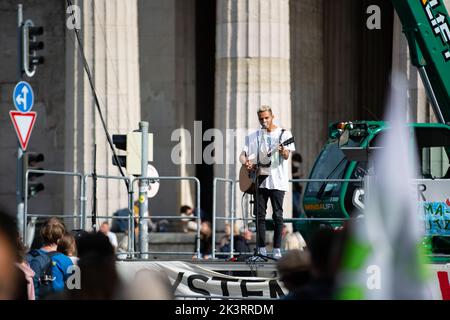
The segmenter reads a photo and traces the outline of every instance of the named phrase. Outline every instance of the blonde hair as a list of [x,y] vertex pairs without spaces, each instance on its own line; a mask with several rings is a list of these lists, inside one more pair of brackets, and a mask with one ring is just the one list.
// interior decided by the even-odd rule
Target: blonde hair
[[258,116],[260,113],[268,111],[269,112],[272,114],[272,110],[270,106],[266,105],[263,105],[259,107],[257,112]]

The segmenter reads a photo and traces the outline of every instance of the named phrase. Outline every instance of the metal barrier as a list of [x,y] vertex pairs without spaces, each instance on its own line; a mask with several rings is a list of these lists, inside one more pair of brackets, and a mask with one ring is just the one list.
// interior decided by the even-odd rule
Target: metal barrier
[[[201,223],[200,206],[201,187],[200,182],[196,177],[181,177],[177,176],[155,177],[137,178],[131,179],[127,177],[96,175],[100,179],[111,179],[128,181],[130,187],[128,193],[128,217],[102,216],[96,216],[100,219],[128,219],[128,251],[124,252],[118,252],[117,255],[126,255],[131,258],[144,254],[175,255],[188,255],[195,254],[197,258],[201,258],[200,245],[200,227]],[[193,181],[196,185],[196,218],[197,222],[196,243],[196,248],[194,253],[190,252],[158,252],[154,251],[142,252],[136,251],[135,244],[135,218],[142,224],[141,220],[153,219],[172,219],[177,220],[186,219],[186,217],[172,216],[134,217],[133,206],[134,183],[141,180],[164,181]],[[81,230],[86,228],[86,219],[92,218],[92,215],[86,215],[87,205],[87,185],[88,179],[94,176],[91,174],[85,175],[75,172],[69,172],[45,170],[26,170],[24,192],[25,197],[24,202],[23,231],[23,240],[26,244],[28,218],[33,217],[51,217],[72,218],[79,221]],[[78,190],[79,194],[79,215],[75,212],[73,215],[61,214],[28,214],[28,189],[29,183],[28,179],[30,173],[38,173],[71,177],[78,177],[80,181]],[[235,221],[245,221],[254,220],[254,217],[236,217],[236,207],[235,203],[236,191],[236,184],[239,180],[228,179],[215,177],[213,183],[212,239],[213,243],[212,258],[215,259],[217,255],[227,255],[232,258],[237,252],[234,251],[234,225]],[[217,183],[222,182],[230,185],[231,194],[230,201],[230,217],[217,217]],[[230,251],[220,253],[216,252],[216,243],[217,221],[224,220],[230,221]],[[364,183],[364,179],[290,179],[289,183],[326,182],[353,182]],[[291,218],[284,220],[289,222],[302,221],[345,221],[355,219],[353,218]],[[431,179],[414,179],[415,182],[429,181]],[[239,254],[252,254],[248,253],[239,252]],[[274,221],[269,218],[265,221]],[[433,181],[439,181],[443,179],[437,179]]]
[[[133,187],[131,183],[131,179],[127,177],[117,176],[96,175],[96,179],[114,180],[118,180],[127,181],[129,185],[128,196],[128,205],[127,203],[128,210],[128,251],[130,252],[134,251],[135,236],[134,231],[135,226],[133,216]],[[88,178],[93,178],[93,174],[87,174],[83,176],[84,189],[86,193],[87,188],[87,184]],[[123,217],[105,216],[96,216],[97,219],[127,219]],[[83,220],[83,225],[82,229],[85,230],[86,219],[94,217],[91,215],[87,216],[85,213],[85,217]],[[85,194],[84,211],[86,212],[87,201],[87,197]]]
[[[68,217],[76,219],[80,219],[80,228],[83,224],[85,219],[85,215],[84,206],[83,202],[86,202],[85,193],[85,187],[83,179],[83,175],[81,173],[73,172],[54,171],[48,170],[40,170],[30,169],[25,172],[24,193],[24,213],[22,230],[23,234],[22,235],[23,243],[27,243],[26,235],[27,223],[28,217],[60,217],[64,218]],[[79,207],[80,213],[79,215],[75,214],[71,216],[66,215],[50,214],[28,214],[28,178],[30,173],[39,173],[44,174],[64,176],[71,177],[77,177],[80,179],[79,188]]]
[[[235,204],[235,181],[231,179],[228,179],[215,177],[213,181],[213,197],[212,220],[212,259],[215,259],[216,255],[216,220],[231,220],[230,229],[230,249],[231,247],[230,257],[233,257],[234,245],[234,226]],[[230,183],[231,189],[231,202],[230,206],[231,210],[231,218],[226,218],[218,217],[216,212],[217,208],[216,198],[217,190],[217,182],[221,182]]]
[[[125,180],[129,182],[130,189],[128,193],[128,209],[129,213],[128,220],[128,233],[129,237],[128,246],[128,251],[124,252],[117,252],[116,255],[120,256],[125,254],[130,257],[139,256],[148,254],[171,255],[191,255],[196,254],[199,259],[200,257],[200,225],[201,221],[200,210],[200,194],[201,190],[200,181],[195,177],[179,177],[175,176],[157,177],[147,177],[145,178],[139,177],[132,179],[126,177],[97,175],[96,177],[102,179],[108,179]],[[142,217],[138,216],[134,217],[133,209],[134,205],[133,197],[134,191],[134,183],[141,180],[146,180],[157,181],[161,180],[172,181],[180,181],[185,180],[194,181],[196,185],[196,201],[197,223],[196,252],[175,252],[137,251],[135,247],[136,240],[134,231],[135,227],[135,219],[137,219],[140,225],[141,220],[160,219],[170,219],[177,220],[186,219],[185,217],[177,216],[156,216]],[[124,219],[123,217],[103,216],[104,217],[97,216],[97,218],[110,219]],[[84,176],[85,186],[87,179],[94,177],[90,174]],[[84,217],[87,219],[92,217],[92,215]]]
[[[198,259],[202,258],[201,257],[200,246],[200,228],[201,222],[200,203],[200,199],[201,187],[199,179],[195,177],[164,176],[166,177],[159,176],[161,177],[144,177],[133,178],[131,186],[136,182],[143,180],[160,181],[160,180],[171,181],[181,181],[185,180],[190,181],[194,181],[196,185],[196,216],[197,223],[196,246],[196,252],[193,254],[196,254]],[[142,220],[154,218],[155,219],[161,218],[168,219],[176,219],[180,220],[182,219],[186,219],[186,217],[176,216],[154,216],[150,217],[138,217],[139,222],[140,224]],[[141,254],[160,254],[162,255],[170,253],[165,252],[160,252],[151,251],[147,252],[141,252]],[[179,252],[176,254],[187,254],[189,253]]]
[[[237,252],[234,251],[234,230],[233,226],[235,221],[250,221],[256,219],[253,217],[235,217],[235,194],[236,184],[239,180],[228,179],[216,177],[213,181],[213,210],[212,214],[213,224],[213,247],[212,258],[215,259],[217,255],[233,257]],[[232,188],[231,201],[231,213],[230,217],[217,217],[217,203],[216,205],[217,189],[217,182],[221,182],[230,183]],[[230,252],[216,252],[216,228],[217,220],[231,220],[230,241]],[[301,182],[305,183],[306,182],[364,182],[364,179],[290,179],[289,183]],[[289,218],[283,220],[286,221],[292,222],[299,221],[325,221],[329,222],[348,221],[356,218]],[[273,218],[266,218],[265,221],[273,221]],[[239,253],[242,254],[252,254],[252,252]]]
[[[136,178],[131,179],[127,177],[113,176],[97,175],[96,178],[101,179],[111,179],[128,181],[130,187],[128,193],[128,217],[102,216],[96,216],[96,218],[103,219],[128,219],[128,233],[129,239],[127,252],[118,252],[117,255],[126,255],[131,258],[138,255],[145,254],[174,255],[188,255],[195,254],[199,259],[201,258],[200,245],[200,227],[201,223],[200,206],[201,185],[199,180],[195,177],[182,177],[176,176]],[[172,219],[177,220],[186,219],[186,217],[172,216],[134,217],[133,206],[134,183],[141,180],[162,181],[184,181],[182,180],[193,181],[196,185],[196,218],[197,222],[196,245],[196,250],[194,253],[190,252],[159,252],[155,251],[141,252],[136,251],[135,244],[135,218],[142,224],[141,220],[156,219]],[[94,178],[92,174],[83,175],[76,172],[65,172],[45,170],[30,170],[26,171],[23,231],[23,235],[24,243],[26,240],[26,228],[28,217],[55,217],[79,219],[81,229],[86,229],[86,219],[92,218],[92,215],[86,215],[87,205],[87,198],[86,194],[87,190],[88,178]],[[77,177],[80,179],[79,186],[79,205],[80,215],[75,214],[70,216],[63,214],[28,214],[28,178],[30,173],[39,173],[72,177]],[[212,258],[215,259],[217,255],[226,255],[233,257],[236,252],[234,252],[234,225],[235,221],[246,221],[255,219],[251,217],[236,217],[235,199],[236,193],[236,184],[239,180],[228,179],[216,177],[213,181],[213,186],[212,239],[213,243]],[[230,185],[231,194],[230,198],[230,217],[217,217],[217,182],[223,182]],[[230,220],[230,252],[216,253],[216,242],[217,220]],[[288,182],[361,182],[364,180],[358,179],[293,179]],[[289,221],[338,221],[349,220],[349,218],[290,218]],[[239,252],[239,254],[252,254],[250,253],[245,253]],[[272,221],[272,219],[266,219],[266,221]]]
[[[146,254],[155,254],[166,255],[170,254],[179,255],[190,255],[195,254],[197,258],[201,258],[200,247],[200,227],[201,223],[200,206],[200,200],[201,188],[200,181],[195,177],[178,177],[174,176],[137,178],[131,179],[127,177],[114,176],[96,175],[96,179],[111,179],[128,181],[130,187],[128,191],[128,217],[102,216],[96,216],[97,219],[128,219],[128,233],[129,239],[127,252],[118,252],[117,255],[126,255],[132,258],[137,255]],[[133,206],[134,183],[140,180],[147,180],[158,181],[162,180],[183,181],[183,180],[194,181],[196,185],[196,210],[197,218],[196,248],[195,252],[137,252],[134,246],[135,242],[135,217],[141,224],[141,220],[162,218],[167,219],[186,219],[186,217],[176,216],[168,216],[134,217]],[[30,170],[25,173],[25,190],[23,232],[22,236],[25,244],[26,242],[26,236],[27,222],[29,217],[50,217],[69,218],[79,219],[79,224],[81,229],[86,229],[86,219],[92,218],[94,215],[86,215],[87,205],[87,196],[86,196],[88,181],[89,178],[93,178],[92,174],[85,175],[75,172],[70,172],[43,170]],[[28,214],[28,178],[30,173],[39,173],[79,178],[79,206],[80,214],[67,215],[65,214]]]

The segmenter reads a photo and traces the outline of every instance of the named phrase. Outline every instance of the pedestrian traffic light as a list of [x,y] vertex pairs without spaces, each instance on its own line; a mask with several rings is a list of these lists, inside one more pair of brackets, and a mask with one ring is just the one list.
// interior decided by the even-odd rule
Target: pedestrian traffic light
[[[40,163],[44,161],[44,155],[41,153],[28,152],[24,152],[24,158],[23,162],[24,164],[24,168],[23,173],[25,178],[28,170],[43,170],[43,168],[36,166]],[[36,179],[44,175],[44,173],[38,172],[28,172],[28,199],[36,196],[40,192],[44,190],[44,184],[41,182],[36,182]]]
[[[118,156],[119,161],[119,165],[118,165],[113,155],[112,160],[112,165],[118,166],[125,167],[129,175],[134,175],[138,176],[141,175],[141,158],[142,136],[141,132],[136,131],[134,132],[130,132],[126,135],[122,134],[113,135],[112,140],[117,149],[121,150],[126,151],[126,155]],[[153,134],[149,134],[148,141],[148,161],[153,161]]]
[[44,49],[44,45],[43,41],[39,41],[36,37],[43,35],[44,31],[43,27],[34,26],[34,24],[31,20],[27,20],[22,27],[21,37],[22,39],[21,44],[22,54],[21,58],[22,62],[22,71],[29,77],[33,77],[36,71],[37,65],[44,63],[44,58],[37,55],[37,51]]

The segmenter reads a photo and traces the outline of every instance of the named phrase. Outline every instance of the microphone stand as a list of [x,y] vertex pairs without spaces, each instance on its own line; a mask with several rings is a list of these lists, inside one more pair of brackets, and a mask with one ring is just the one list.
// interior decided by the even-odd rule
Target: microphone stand
[[93,181],[93,199],[92,216],[91,218],[93,231],[96,232],[97,230],[97,180],[96,161],[96,144],[94,144],[94,150],[93,175],[92,173]]

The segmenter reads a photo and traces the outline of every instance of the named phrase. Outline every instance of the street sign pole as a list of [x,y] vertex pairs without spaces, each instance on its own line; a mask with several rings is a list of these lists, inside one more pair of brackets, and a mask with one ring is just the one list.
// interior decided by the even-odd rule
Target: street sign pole
[[[140,217],[139,232],[139,236],[140,252],[148,252],[148,185],[148,180],[139,180],[139,213]],[[142,120],[139,124],[140,129],[142,138],[141,143],[141,178],[147,178],[148,158],[148,133],[149,123]],[[148,254],[141,254],[141,259],[148,259]]]
[[[25,237],[26,227],[26,221],[24,221],[24,209],[23,186],[23,179],[25,174],[23,171],[23,156],[24,152],[19,141],[17,143],[17,158],[16,191],[17,219],[19,230],[19,234],[21,234],[23,240]],[[22,79],[22,70],[21,63],[22,65],[21,50],[22,42],[21,29],[23,21],[23,8],[22,4],[18,4],[18,21],[17,29],[18,45],[17,49],[18,65],[18,80],[21,81]]]

